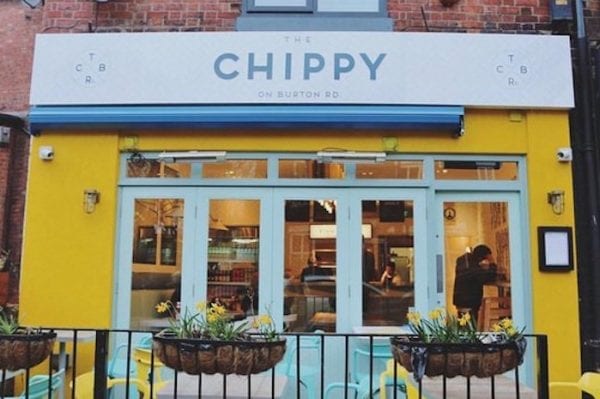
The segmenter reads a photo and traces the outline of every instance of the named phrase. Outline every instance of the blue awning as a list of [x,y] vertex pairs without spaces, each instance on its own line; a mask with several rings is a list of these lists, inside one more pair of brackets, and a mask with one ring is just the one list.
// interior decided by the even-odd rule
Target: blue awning
[[378,105],[237,105],[143,106],[33,106],[30,110],[29,118],[30,130],[35,134],[48,130],[117,129],[132,128],[132,129],[218,128],[276,127],[281,128],[308,127],[345,127],[375,129],[384,128],[440,130],[461,134],[464,108],[459,106],[400,106]]

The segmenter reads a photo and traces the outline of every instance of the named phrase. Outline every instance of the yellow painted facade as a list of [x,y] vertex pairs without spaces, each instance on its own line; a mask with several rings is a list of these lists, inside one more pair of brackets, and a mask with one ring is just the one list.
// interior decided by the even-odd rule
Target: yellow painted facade
[[[105,328],[111,327],[116,272],[115,267],[119,192],[118,188],[120,151],[134,145],[140,151],[185,150],[205,150],[294,152],[315,151],[330,147],[361,151],[386,151],[385,138],[397,138],[396,150],[400,153],[445,154],[527,155],[527,197],[529,220],[529,263],[521,266],[531,268],[531,302],[533,318],[532,332],[549,335],[550,380],[576,380],[579,375],[579,332],[576,272],[552,274],[538,272],[537,226],[574,226],[573,193],[570,164],[556,162],[556,147],[569,146],[568,112],[555,111],[465,110],[465,136],[455,139],[449,133],[384,130],[265,130],[139,131],[45,131],[32,142],[25,222],[25,238],[22,264],[20,316],[24,325]],[[561,215],[555,215],[546,201],[546,193],[557,188],[566,192],[566,211]],[[101,199],[94,214],[83,213],[83,191],[90,188],[101,191]],[[36,156],[40,145],[52,145],[56,154],[53,161],[42,161]]]

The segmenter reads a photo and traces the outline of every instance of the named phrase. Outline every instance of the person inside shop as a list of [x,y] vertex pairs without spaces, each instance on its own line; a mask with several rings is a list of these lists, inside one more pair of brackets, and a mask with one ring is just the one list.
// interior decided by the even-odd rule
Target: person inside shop
[[245,315],[250,316],[258,315],[259,313],[258,285],[259,281],[257,271],[252,274],[249,287],[241,288],[237,291],[240,298],[241,308]]
[[323,268],[319,265],[319,259],[315,255],[311,255],[307,261],[307,266],[303,268],[300,278],[301,282],[306,282],[324,280],[328,278],[324,277],[329,275],[328,271]]
[[460,316],[461,315],[468,312],[475,321],[477,320],[482,301],[484,284],[495,281],[497,277],[497,266],[492,254],[491,249],[485,245],[478,245],[471,252],[467,252],[456,259],[455,279],[453,297],[453,302],[457,309]]
[[380,282],[382,287],[388,289],[400,286],[402,282],[402,280],[396,269],[396,265],[393,261],[389,260],[386,264],[383,272],[380,278]]
[[363,291],[363,297],[362,301],[363,305],[363,311],[367,311],[368,305],[369,283],[376,279],[375,262],[374,254],[366,248],[367,246],[363,235],[362,246],[362,253]]

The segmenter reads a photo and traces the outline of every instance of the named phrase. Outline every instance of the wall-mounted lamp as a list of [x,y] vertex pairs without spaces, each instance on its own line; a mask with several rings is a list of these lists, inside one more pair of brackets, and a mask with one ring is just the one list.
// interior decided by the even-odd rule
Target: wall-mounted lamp
[[365,152],[343,151],[319,151],[317,154],[317,161],[323,163],[369,163],[384,162],[386,159],[386,152]]
[[186,152],[164,152],[158,155],[158,160],[162,162],[170,163],[183,162],[191,163],[196,162],[220,162],[225,161],[226,157],[226,151],[188,151]]
[[565,192],[562,190],[554,190],[547,193],[547,203],[551,204],[552,210],[555,214],[559,215],[564,212],[564,196]]
[[84,211],[89,214],[94,212],[96,207],[96,204],[99,203],[100,199],[100,192],[94,189],[85,189],[84,192],[84,197],[83,201]]

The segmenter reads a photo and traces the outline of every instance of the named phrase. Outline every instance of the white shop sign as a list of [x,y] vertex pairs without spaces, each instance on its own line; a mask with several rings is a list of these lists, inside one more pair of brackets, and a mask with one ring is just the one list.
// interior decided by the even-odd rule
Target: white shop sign
[[348,32],[234,32],[206,33],[185,33],[46,34],[37,35],[30,100],[32,105],[201,104],[344,104],[455,105],[486,107],[569,108],[574,105],[569,43],[567,36],[479,34]]

